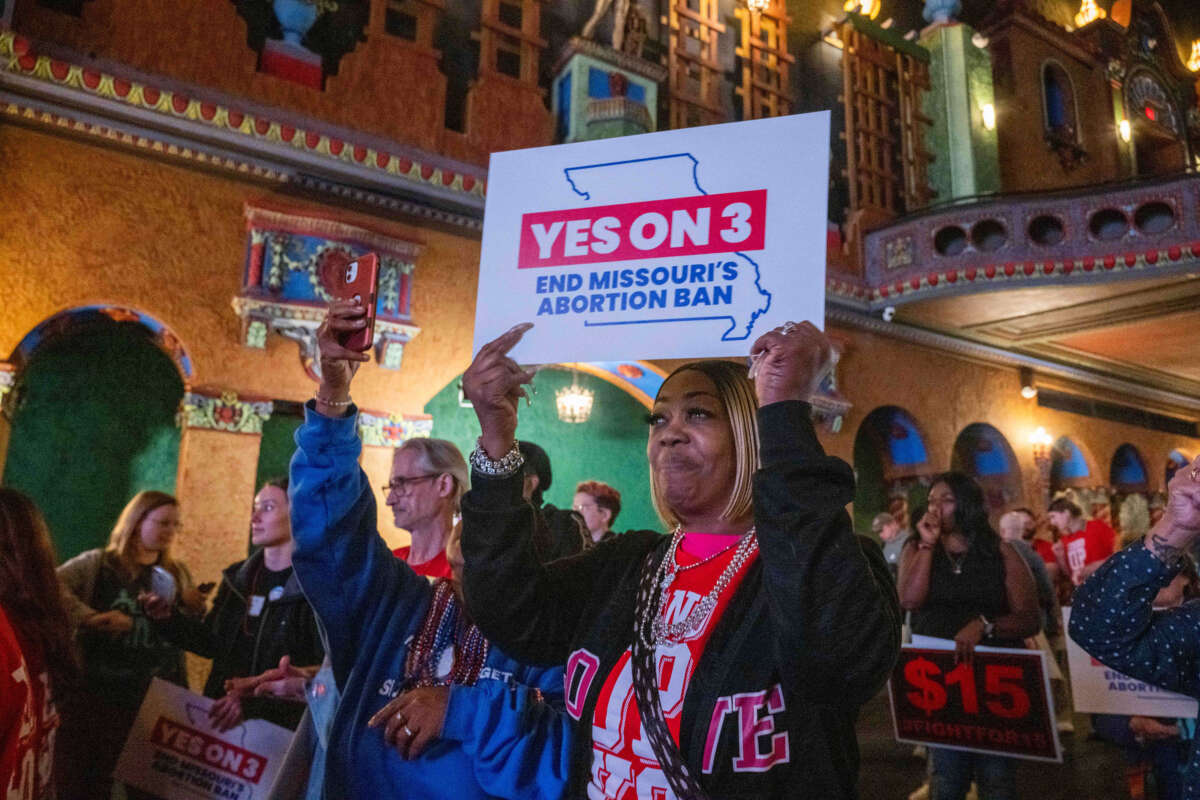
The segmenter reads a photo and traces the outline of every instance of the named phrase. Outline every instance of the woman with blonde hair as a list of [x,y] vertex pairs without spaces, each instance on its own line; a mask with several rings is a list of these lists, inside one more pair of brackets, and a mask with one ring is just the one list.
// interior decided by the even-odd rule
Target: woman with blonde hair
[[55,797],[54,770],[55,733],[59,724],[58,701],[75,680],[77,667],[71,641],[71,629],[54,566],[54,550],[45,520],[31,499],[12,489],[0,488],[0,791],[14,800],[42,800]]
[[662,384],[648,419],[647,453],[653,502],[671,534],[630,530],[575,557],[539,564],[532,542],[537,521],[522,497],[522,457],[516,442],[518,401],[533,376],[507,355],[530,325],[518,326],[480,349],[462,382],[480,422],[481,436],[472,457],[472,488],[462,501],[466,605],[484,633],[528,663],[566,663],[567,710],[578,722],[567,796],[611,800],[648,800],[653,797],[856,798],[858,753],[854,727],[859,708],[883,686],[899,649],[900,623],[895,592],[882,559],[871,560],[862,550],[845,509],[855,490],[850,466],[824,453],[812,424],[808,401],[830,359],[830,343],[813,325],[788,323],[759,337],[749,352],[757,368],[752,382],[744,365],[721,361],[691,362],[674,371]]
[[164,640],[139,604],[139,595],[155,590],[162,594],[171,588],[172,601],[193,615],[204,612],[204,596],[195,588],[186,566],[171,557],[170,547],[180,526],[178,503],[172,495],[156,491],[142,491],[129,500],[113,528],[107,546],[82,553],[58,567],[58,575],[66,589],[65,598],[71,618],[78,628],[77,639],[83,663],[83,690],[77,714],[71,714],[64,732],[66,750],[71,756],[70,774],[80,782],[71,797],[107,797],[113,768],[148,687],[155,677],[186,686],[186,675],[182,649]]

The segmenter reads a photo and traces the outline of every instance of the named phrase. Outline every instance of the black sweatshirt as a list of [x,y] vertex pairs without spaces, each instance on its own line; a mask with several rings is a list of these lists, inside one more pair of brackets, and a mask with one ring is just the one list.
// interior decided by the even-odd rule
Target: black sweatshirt
[[[854,480],[848,464],[824,454],[812,426],[808,404],[793,401],[772,404],[758,411],[762,467],[753,479],[754,514],[760,551],[714,629],[685,693],[680,736],[681,749],[692,774],[714,798],[856,798],[858,751],[854,728],[858,708],[878,691],[888,677],[900,645],[900,614],[894,588],[881,558],[870,559],[859,546],[844,506],[853,499]],[[604,679],[631,642],[641,562],[653,550],[657,562],[666,554],[669,538],[651,531],[630,531],[577,556],[540,565],[533,544],[537,515],[521,497],[522,478],[491,479],[476,473],[462,506],[466,601],[470,612],[488,638],[519,660],[536,664],[567,664],[568,705],[579,712],[569,797],[586,797],[592,762],[592,719]],[[747,692],[769,697],[779,685],[784,708],[760,706],[755,720],[714,715],[714,709]],[[787,759],[763,772],[738,771],[734,764],[745,747],[768,752],[779,732],[787,732]],[[716,746],[704,757],[711,726]],[[773,733],[762,732],[768,727],[754,724],[772,717]],[[599,662],[594,671],[578,665]]]

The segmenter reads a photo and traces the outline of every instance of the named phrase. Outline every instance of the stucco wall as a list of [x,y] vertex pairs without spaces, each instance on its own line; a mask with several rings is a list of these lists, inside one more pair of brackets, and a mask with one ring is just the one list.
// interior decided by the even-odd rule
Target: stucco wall
[[[243,202],[271,196],[269,187],[236,182],[225,177],[8,125],[0,125],[0,172],[6,188],[6,202],[0,206],[0,264],[4,277],[5,314],[0,316],[0,358],[7,358],[31,329],[56,312],[81,305],[109,303],[133,307],[162,321],[179,337],[196,367],[190,383],[236,390],[239,394],[300,401],[310,398],[315,387],[302,368],[296,344],[273,335],[264,351],[242,347],[240,322],[229,304],[241,286],[247,236],[243,219]],[[426,328],[406,347],[402,370],[390,371],[368,364],[355,382],[355,398],[362,406],[397,413],[420,413],[425,402],[469,360],[478,256],[478,239],[427,228],[419,229],[390,221],[405,236],[425,244],[416,266],[412,310],[415,323]]]
[[[855,436],[866,415],[881,405],[898,405],[913,415],[925,435],[931,467],[936,471],[949,469],[955,439],[966,426],[975,422],[988,422],[1004,435],[1016,455],[1022,469],[1025,505],[1045,504],[1036,491],[1036,470],[1028,435],[1041,425],[1054,437],[1068,436],[1089,456],[1096,485],[1107,485],[1112,457],[1120,444],[1134,443],[1145,460],[1151,489],[1164,489],[1164,465],[1171,450],[1180,449],[1194,457],[1200,450],[1200,440],[1049,409],[1020,396],[1019,370],[981,364],[956,356],[869,333],[831,327],[831,331],[849,342],[839,366],[840,389],[854,404],[839,434],[821,433],[824,445],[831,453],[851,461]],[[1103,394],[1087,387],[1055,381],[1055,388],[1137,407],[1142,405],[1137,399]]]

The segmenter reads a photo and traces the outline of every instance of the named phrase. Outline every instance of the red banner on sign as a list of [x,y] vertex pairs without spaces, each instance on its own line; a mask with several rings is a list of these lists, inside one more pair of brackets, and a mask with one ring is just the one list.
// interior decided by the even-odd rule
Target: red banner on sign
[[643,202],[532,213],[522,215],[518,267],[530,268],[664,258],[678,258],[706,254],[762,250],[765,245],[766,190],[749,191],[673,198]]
[[897,740],[1030,759],[1062,762],[1055,727],[1053,709],[1040,651],[976,651],[973,663],[955,663],[955,651],[904,647],[888,686]]
[[257,784],[261,778],[266,761],[264,757],[211,736],[203,732],[161,716],[157,721],[151,733],[151,742],[155,745],[204,764],[209,767]]

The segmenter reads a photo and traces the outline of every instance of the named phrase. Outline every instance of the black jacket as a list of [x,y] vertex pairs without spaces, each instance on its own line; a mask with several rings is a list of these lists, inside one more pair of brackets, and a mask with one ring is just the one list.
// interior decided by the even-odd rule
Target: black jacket
[[[212,668],[205,686],[205,696],[216,698],[225,695],[224,684],[227,679],[258,674],[277,665],[284,655],[289,655],[294,666],[318,665],[323,661],[324,651],[314,612],[302,592],[295,572],[290,576],[279,599],[266,602],[251,659],[251,670],[246,674],[234,674],[233,649],[238,640],[239,629],[246,618],[250,583],[253,575],[262,566],[263,552],[258,551],[245,560],[231,565],[224,570],[220,587],[212,607],[202,620],[176,613],[160,627],[165,638],[196,654],[213,660]],[[260,718],[294,729],[303,715],[305,704],[269,698],[247,698],[242,701],[245,718]]]
[[[853,498],[853,476],[848,464],[823,454],[804,403],[784,401],[759,410],[762,468],[754,478],[754,513],[760,552],[712,633],[684,695],[680,747],[691,772],[714,798],[808,798],[826,800],[857,797],[858,752],[854,726],[859,706],[877,692],[888,677],[900,645],[900,615],[895,592],[882,559],[868,557],[860,547],[844,507]],[[490,639],[522,662],[567,664],[568,707],[579,711],[570,797],[586,797],[592,762],[592,719],[604,679],[631,642],[641,563],[648,551],[661,561],[670,539],[652,531],[627,532],[578,556],[542,565],[531,542],[536,517],[521,499],[521,478],[490,479],[476,474],[463,504],[466,602],[475,620]],[[735,770],[742,745],[769,749],[775,740],[765,733],[753,736],[754,723],[713,713],[734,704],[734,694],[783,698],[782,711],[762,705],[759,720],[771,717],[775,733],[787,732],[787,759],[762,772]],[[703,762],[710,726],[717,738],[708,773]],[[593,674],[583,697],[576,695],[586,674]],[[595,664],[595,669],[572,669],[580,663]]]

